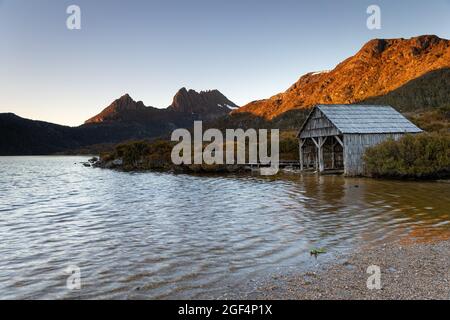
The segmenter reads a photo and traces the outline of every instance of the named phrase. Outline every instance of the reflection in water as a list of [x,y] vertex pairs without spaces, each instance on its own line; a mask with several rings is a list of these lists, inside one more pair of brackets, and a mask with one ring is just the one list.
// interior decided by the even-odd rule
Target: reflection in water
[[[281,177],[239,176],[199,176],[156,173],[125,173],[87,168],[73,163],[87,160],[82,157],[0,157],[0,257],[0,298],[206,298],[219,295],[240,282],[267,274],[279,267],[302,269],[311,264],[308,250],[312,247],[324,247],[333,252],[350,249],[360,245],[372,245],[382,242],[415,238],[426,239],[449,232],[450,184],[433,182],[422,183],[363,179],[346,179],[342,177],[291,174]],[[65,289],[67,276],[63,270],[70,265],[80,266],[82,276],[82,291],[74,292]]]

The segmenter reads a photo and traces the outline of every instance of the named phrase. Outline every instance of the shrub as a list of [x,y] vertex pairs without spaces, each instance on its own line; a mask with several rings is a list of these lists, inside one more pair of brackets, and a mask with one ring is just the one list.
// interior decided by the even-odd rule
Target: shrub
[[157,140],[152,142],[144,141],[135,141],[124,143],[117,145],[114,152],[109,154],[103,154],[101,157],[104,162],[117,158],[121,158],[123,161],[123,168],[126,170],[131,170],[162,169],[168,169],[171,165],[171,151],[174,144],[173,142],[162,140]]
[[416,135],[406,135],[397,141],[389,140],[366,150],[364,157],[368,174],[372,176],[379,177],[409,178],[426,179],[444,178],[450,176],[450,135],[433,133],[432,134],[425,133]]
[[124,166],[136,166],[139,162],[144,156],[148,155],[150,148],[150,143],[143,141],[137,141],[118,145],[116,148],[116,155],[123,159]]

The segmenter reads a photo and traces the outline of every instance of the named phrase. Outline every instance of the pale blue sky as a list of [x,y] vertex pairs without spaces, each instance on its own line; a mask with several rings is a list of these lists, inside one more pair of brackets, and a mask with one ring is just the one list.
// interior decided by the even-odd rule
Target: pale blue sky
[[[240,105],[284,91],[304,73],[332,68],[344,59],[353,54],[366,42],[373,38],[409,37],[424,34],[433,34],[450,39],[450,0],[412,1],[343,0],[339,1],[257,0],[128,1],[101,0],[0,0],[0,112],[13,112],[23,117],[77,126],[98,112],[116,98],[126,93],[148,105],[165,107],[169,105],[174,94],[181,87],[203,90],[217,88],[233,101]],[[66,28],[66,8],[72,4],[80,5],[82,13],[82,30],[72,32]],[[367,8],[371,4],[378,4],[382,11],[382,30],[371,31],[366,28]]]

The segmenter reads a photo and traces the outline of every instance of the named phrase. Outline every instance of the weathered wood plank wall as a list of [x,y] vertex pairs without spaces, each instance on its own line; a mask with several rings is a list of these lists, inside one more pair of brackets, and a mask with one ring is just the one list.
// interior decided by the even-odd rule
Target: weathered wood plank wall
[[311,116],[310,120],[306,124],[301,134],[300,133],[300,138],[321,137],[339,135],[339,131],[323,114],[319,109],[316,109]]
[[344,134],[344,174],[348,176],[354,176],[363,175],[365,172],[365,165],[363,159],[363,154],[367,148],[378,144],[390,138],[397,140],[403,136],[403,134],[386,134],[379,133],[375,134]]

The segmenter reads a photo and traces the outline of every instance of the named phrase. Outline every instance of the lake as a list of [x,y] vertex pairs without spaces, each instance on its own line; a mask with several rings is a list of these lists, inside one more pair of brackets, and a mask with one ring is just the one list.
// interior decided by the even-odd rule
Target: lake
[[[238,286],[280,270],[304,271],[317,261],[308,254],[311,248],[326,248],[329,253],[319,256],[319,261],[331,260],[334,253],[350,251],[360,246],[371,246],[386,242],[434,238],[450,230],[450,183],[393,181],[296,174],[292,173],[273,177],[263,177],[255,175],[203,176],[163,173],[128,173],[84,167],[81,163],[88,157],[0,157],[0,299],[64,299],[71,298],[94,299],[124,299],[211,298],[220,296]],[[66,288],[68,266],[80,267],[82,290],[70,290]]]

